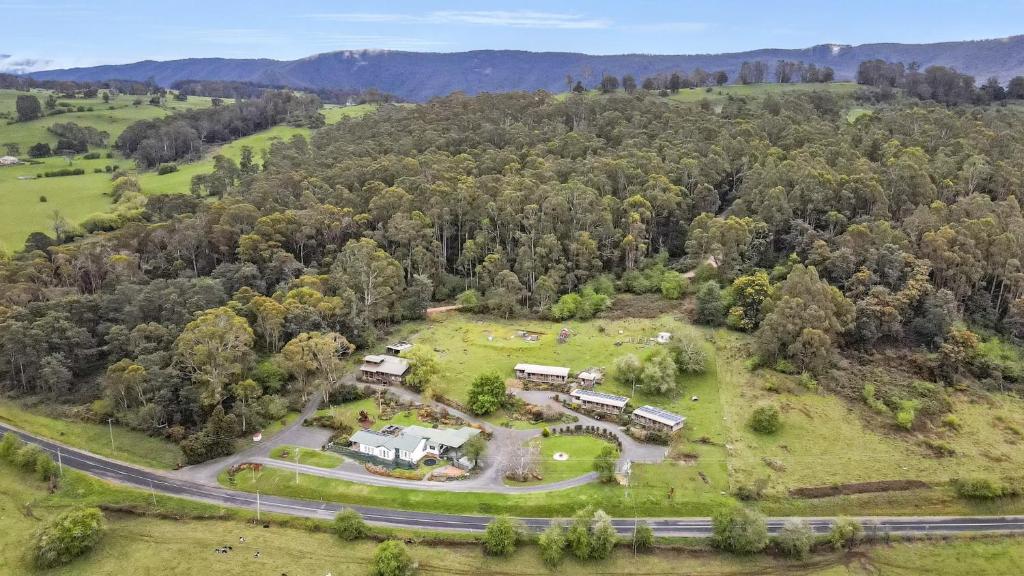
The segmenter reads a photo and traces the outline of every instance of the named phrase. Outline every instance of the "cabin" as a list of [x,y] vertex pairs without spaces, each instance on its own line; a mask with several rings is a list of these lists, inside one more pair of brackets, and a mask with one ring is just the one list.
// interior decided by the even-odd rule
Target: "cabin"
[[603,380],[603,373],[597,369],[590,369],[580,372],[577,376],[581,387],[589,389],[592,389]]
[[593,411],[611,414],[621,414],[629,400],[627,397],[581,389],[574,389],[569,395],[585,409]]
[[670,342],[672,337],[672,334],[668,332],[660,332],[655,339],[657,343],[662,344],[666,344]]
[[398,356],[403,352],[410,349],[413,345],[409,342],[405,341],[400,341],[395,343],[394,343],[387,346],[386,349],[387,354]]
[[12,156],[0,156],[0,166],[7,166],[19,164],[19,158]]
[[680,429],[685,425],[686,417],[666,411],[650,405],[645,405],[634,410],[631,416],[632,422],[639,426],[646,429],[671,433]]
[[380,383],[390,385],[403,383],[405,374],[409,371],[409,363],[405,359],[390,355],[369,355],[364,357],[364,361],[360,368],[360,377],[363,381]]
[[514,368],[516,377],[520,380],[542,383],[563,384],[567,382],[569,377],[570,368],[519,363]]

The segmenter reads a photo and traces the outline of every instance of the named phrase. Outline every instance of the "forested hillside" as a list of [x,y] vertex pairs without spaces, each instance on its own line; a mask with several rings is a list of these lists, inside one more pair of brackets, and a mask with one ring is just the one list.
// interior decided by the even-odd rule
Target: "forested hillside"
[[596,55],[565,52],[534,52],[507,50],[484,50],[444,53],[367,50],[329,52],[295,60],[200,58],[159,62],[150,60],[128,64],[33,72],[32,77],[49,80],[104,80],[115,78],[143,81],[151,78],[164,87],[183,80],[246,81],[303,88],[377,89],[410,101],[421,101],[459,91],[467,93],[546,90],[565,91],[567,74],[592,86],[602,75],[647,77],[682,70],[724,70],[732,80],[738,77],[744,62],[764,62],[773,67],[777,60],[798,61],[834,69],[838,80],[852,80],[861,61],[876,59],[919,64],[922,69],[932,65],[948,66],[981,79],[995,76],[1004,82],[1024,72],[1024,35],[1007,38],[922,44],[819,45],[801,49],[763,49],[737,53],[678,55],[640,54]]
[[[169,430],[195,461],[230,450],[219,442],[243,415],[252,423],[281,415],[287,395],[304,397],[331,380],[309,376],[328,370],[303,358],[337,357],[373,341],[380,327],[422,315],[429,301],[451,299],[504,316],[547,313],[568,292],[660,291],[664,281],[699,265],[693,287],[697,320],[755,333],[758,363],[828,379],[838,357],[888,347],[915,355],[915,370],[939,382],[1007,388],[1020,386],[1019,367],[980,353],[981,339],[1024,337],[1024,217],[1017,199],[1024,185],[1024,112],[1017,106],[954,107],[897,99],[849,122],[850,98],[822,92],[686,105],[647,95],[572,95],[562,101],[541,93],[446,97],[418,107],[386,106],[373,114],[322,128],[309,140],[274,143],[263,164],[222,162],[215,173],[230,183],[225,197],[207,202],[184,196],[154,197],[147,206],[147,221],[57,246],[36,235],[26,251],[0,263],[0,369],[7,392],[101,401],[92,409],[141,430]],[[876,401],[901,406],[899,394],[880,391]],[[259,362],[280,351],[281,362]]]

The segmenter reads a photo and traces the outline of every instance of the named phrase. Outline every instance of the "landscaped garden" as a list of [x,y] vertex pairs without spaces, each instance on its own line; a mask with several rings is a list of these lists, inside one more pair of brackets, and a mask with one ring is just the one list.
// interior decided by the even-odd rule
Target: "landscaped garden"
[[594,462],[604,448],[613,445],[607,441],[585,435],[553,435],[539,440],[540,448],[540,464],[539,469],[542,480],[537,482],[550,483],[570,479],[592,472]]

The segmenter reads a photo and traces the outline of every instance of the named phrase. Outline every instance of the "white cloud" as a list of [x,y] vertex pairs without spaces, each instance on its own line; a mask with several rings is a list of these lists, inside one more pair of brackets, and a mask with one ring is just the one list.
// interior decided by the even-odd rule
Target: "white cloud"
[[446,10],[419,14],[397,13],[323,13],[306,15],[307,18],[352,23],[397,23],[420,24],[462,24],[521,28],[574,29],[601,29],[610,27],[613,22],[604,18],[591,18],[576,14],[534,11],[472,11]]
[[442,47],[450,44],[449,42],[424,38],[366,34],[320,34],[310,38],[312,45],[332,50],[357,50],[374,49],[407,50],[414,51]]

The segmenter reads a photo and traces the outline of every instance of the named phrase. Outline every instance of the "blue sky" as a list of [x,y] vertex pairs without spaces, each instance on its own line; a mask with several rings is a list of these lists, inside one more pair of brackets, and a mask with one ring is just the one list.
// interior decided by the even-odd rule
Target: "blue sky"
[[924,42],[1001,37],[1024,33],[1024,0],[957,0],[681,1],[625,0],[613,1],[491,1],[487,2],[421,1],[338,1],[138,0],[0,0],[4,22],[0,39],[0,69],[34,69],[203,56],[293,58],[335,50],[373,48],[438,52],[503,48],[542,51],[574,51],[602,54],[635,52],[681,54],[731,52],[766,47],[796,48],[825,43]]

